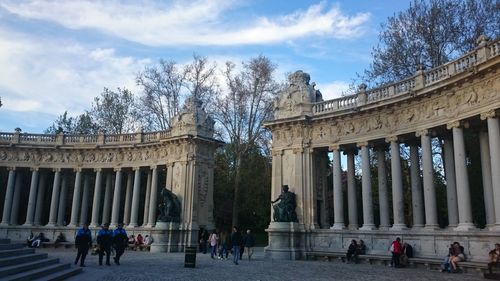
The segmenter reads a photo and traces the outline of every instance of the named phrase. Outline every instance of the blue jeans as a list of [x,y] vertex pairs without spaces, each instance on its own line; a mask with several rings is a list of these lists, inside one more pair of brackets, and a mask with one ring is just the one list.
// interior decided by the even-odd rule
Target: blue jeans
[[234,263],[237,264],[238,264],[238,262],[240,255],[240,247],[239,245],[237,246],[233,246],[233,253]]
[[211,246],[211,258],[214,258],[215,255],[216,257],[217,253],[217,245],[213,245],[215,246]]

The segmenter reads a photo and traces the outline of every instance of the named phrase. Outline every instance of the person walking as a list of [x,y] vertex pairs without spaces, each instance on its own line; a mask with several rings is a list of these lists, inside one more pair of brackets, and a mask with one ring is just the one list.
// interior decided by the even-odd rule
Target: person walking
[[75,245],[77,249],[77,255],[74,264],[77,265],[79,260],[80,262],[80,267],[85,267],[85,259],[87,255],[88,251],[92,246],[92,237],[91,232],[88,227],[88,224],[84,223],[82,228],[78,230],[75,239]]
[[123,224],[120,223],[114,231],[113,234],[113,242],[115,250],[115,255],[114,260],[115,264],[120,265],[120,257],[123,255],[124,251],[128,244],[128,236],[126,232],[123,228]]
[[252,256],[254,251],[255,241],[250,229],[247,229],[246,234],[244,238],[244,242],[245,250],[247,253],[248,260],[250,260]]
[[97,238],[97,243],[99,247],[99,265],[102,265],[103,257],[105,254],[106,256],[106,265],[111,265],[110,262],[110,255],[111,247],[113,239],[113,233],[109,228],[109,224],[105,222],[102,226],[102,229],[98,231]]
[[242,242],[242,237],[236,226],[233,227],[233,232],[231,236],[231,239],[233,251],[233,256],[234,260],[233,261],[235,265],[238,265],[238,261],[240,257],[240,249]]
[[210,235],[208,240],[210,244],[211,250],[211,258],[214,260],[217,254],[217,247],[219,238],[215,229],[214,229]]

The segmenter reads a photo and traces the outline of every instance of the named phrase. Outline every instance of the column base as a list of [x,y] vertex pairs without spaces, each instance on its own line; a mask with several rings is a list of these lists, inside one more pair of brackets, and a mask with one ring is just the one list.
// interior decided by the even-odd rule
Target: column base
[[439,230],[440,228],[438,224],[426,224],[424,227],[425,230],[428,231],[432,231]]
[[491,231],[495,231],[500,232],[500,224],[496,224],[492,225],[489,229]]
[[390,230],[391,227],[388,225],[379,225],[378,229],[381,230]]
[[20,226],[25,227],[31,227],[35,225],[32,223],[26,223]]
[[358,230],[359,226],[358,224],[349,224],[348,227],[349,230]]
[[58,226],[54,223],[48,223],[48,224],[44,226],[48,227],[54,227]]
[[392,231],[399,231],[406,230],[409,228],[404,224],[395,224],[389,229]]
[[66,226],[68,227],[78,227],[79,225],[72,223],[71,223]]
[[330,229],[335,230],[342,230],[346,228],[344,223],[336,223],[331,227],[330,228]]
[[375,225],[373,224],[365,224],[360,228],[358,229],[361,230],[369,230],[367,231],[375,230],[377,229]]
[[416,224],[412,226],[412,229],[420,229],[424,228],[424,224]]
[[126,228],[136,228],[140,226],[136,223],[132,223],[134,224],[130,224],[126,225]]
[[457,227],[452,230],[459,231],[465,231],[476,230],[476,228],[474,224],[470,223],[459,223]]

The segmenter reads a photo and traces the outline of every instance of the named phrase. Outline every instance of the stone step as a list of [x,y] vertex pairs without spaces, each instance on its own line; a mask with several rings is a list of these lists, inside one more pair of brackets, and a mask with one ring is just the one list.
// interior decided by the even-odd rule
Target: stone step
[[32,280],[48,276],[49,275],[65,270],[70,269],[70,264],[54,264],[40,268],[38,268],[12,275],[5,277],[4,281],[5,280],[17,281],[24,280]]
[[45,259],[49,256],[45,253],[43,254],[31,254],[16,256],[10,257],[0,258],[0,267],[7,266],[15,264],[25,263],[33,261],[43,259]]
[[19,243],[14,243],[16,244],[0,244],[0,250],[18,249],[21,249],[25,247],[27,245]]
[[9,244],[10,243],[10,239],[2,238],[0,240],[0,244]]
[[56,272],[36,280],[43,281],[54,281],[65,280],[68,278],[76,275],[82,273],[82,268],[72,267],[70,268]]
[[0,279],[5,276],[17,274],[22,272],[35,269],[59,263],[59,259],[57,258],[49,258],[45,259],[37,260],[30,262],[19,264],[12,265],[10,266],[0,267]]
[[29,248],[24,248],[22,249],[16,249],[0,250],[0,258],[15,256],[30,254],[35,253],[35,249]]

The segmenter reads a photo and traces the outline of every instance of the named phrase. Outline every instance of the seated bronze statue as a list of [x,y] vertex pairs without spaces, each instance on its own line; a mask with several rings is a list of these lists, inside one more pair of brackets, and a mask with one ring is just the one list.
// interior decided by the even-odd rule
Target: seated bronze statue
[[159,210],[160,214],[157,221],[164,222],[180,222],[181,204],[179,200],[176,195],[166,188],[164,188],[160,191],[163,199],[163,202],[158,205]]
[[[273,215],[273,220],[276,222],[298,222],[297,217],[295,210],[296,206],[296,197],[295,193],[289,191],[288,185],[284,185],[282,188],[282,192],[279,197],[275,200],[271,202],[273,205],[274,214]],[[277,204],[273,204],[277,202]]]

